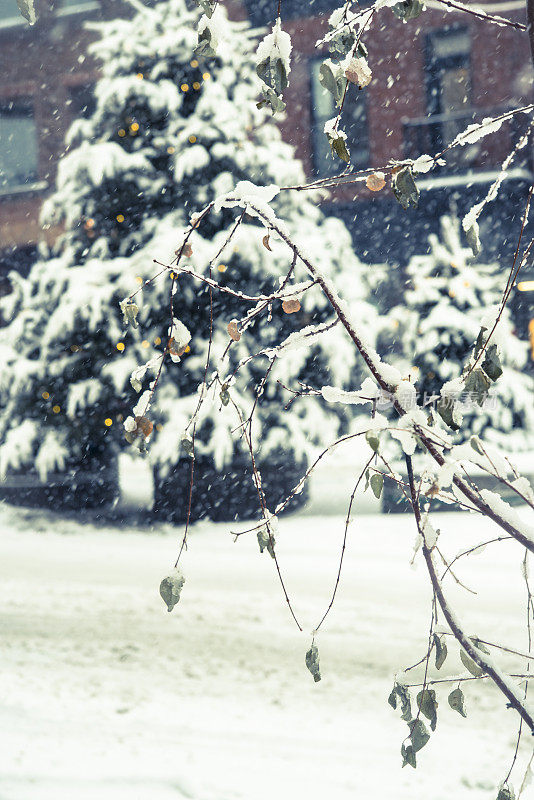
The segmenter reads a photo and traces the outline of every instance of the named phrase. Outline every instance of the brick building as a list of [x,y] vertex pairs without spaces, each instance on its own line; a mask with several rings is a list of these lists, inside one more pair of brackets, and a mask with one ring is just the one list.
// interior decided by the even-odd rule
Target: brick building
[[[426,0],[427,9],[419,19],[404,24],[386,9],[379,13],[364,37],[374,78],[362,93],[352,86],[343,110],[342,127],[348,134],[352,164],[378,168],[390,160],[439,152],[467,125],[532,101],[532,67],[527,34],[509,27],[498,27],[464,13],[451,11],[438,0]],[[437,229],[441,215],[452,209],[461,215],[482,198],[499,172],[500,166],[529,124],[528,116],[518,115],[476,145],[457,148],[448,155],[446,166],[417,181],[422,194],[418,210],[403,211],[389,192],[373,196],[363,188],[346,187],[335,191],[326,205],[345,220],[352,234],[357,252],[363,259],[403,265],[411,254],[425,252],[428,233]],[[319,65],[327,50],[319,51],[315,45],[326,33],[329,15],[341,0],[282,0],[284,26],[291,34],[294,50],[290,87],[285,92],[290,113],[282,126],[286,139],[294,143],[309,175],[322,178],[343,165],[327,157],[328,146],[323,130],[324,122],[337,114],[331,99],[318,82]],[[515,160],[496,202],[489,205],[480,222],[485,257],[498,257],[509,268],[516,245],[529,188],[534,177],[531,142]],[[512,301],[520,336],[530,336],[534,353],[534,268],[528,265]],[[477,3],[489,12],[524,24],[525,14],[523,2]],[[253,25],[272,25],[273,0],[245,0]]]
[[[436,0],[429,0],[424,17],[403,25],[387,9],[379,14],[365,39],[373,72],[373,82],[361,93],[352,86],[343,113],[343,126],[348,134],[353,163],[362,167],[383,165],[391,158],[411,157],[440,150],[465,126],[531,98],[531,70],[527,35],[507,27],[496,27],[463,13],[450,12]],[[86,20],[111,18],[128,12],[128,5],[118,0],[38,0],[38,21],[32,29],[19,16],[15,0],[0,0],[0,280],[12,267],[27,270],[40,237],[53,240],[58,231],[40,231],[38,220],[39,206],[53,184],[55,166],[64,149],[63,137],[72,119],[91,110],[91,89],[98,71],[85,52],[92,35],[82,26]],[[423,191],[419,210],[403,212],[387,191],[373,197],[363,188],[346,187],[336,190],[325,204],[348,223],[359,255],[369,260],[401,263],[414,251],[423,251],[429,230],[434,229],[441,214],[454,206],[460,214],[485,194],[500,165],[528,123],[527,117],[522,115],[476,145],[457,149],[441,172],[417,181]],[[336,114],[329,96],[318,83],[319,53],[314,44],[326,32],[329,13],[341,0],[282,0],[284,25],[292,36],[294,51],[290,86],[286,92],[289,113],[282,126],[285,138],[294,144],[310,178],[327,176],[340,167],[329,156],[323,129],[325,120]],[[484,218],[481,232],[492,234],[485,244],[489,250],[505,258],[513,249],[532,176],[531,153],[528,146],[510,172],[499,199]],[[272,24],[276,4],[271,0],[243,0],[253,25]],[[515,300],[523,332],[534,313],[534,293],[526,292]],[[523,3],[506,1],[487,8],[517,21],[524,21]],[[233,13],[241,13],[238,0],[233,0]]]

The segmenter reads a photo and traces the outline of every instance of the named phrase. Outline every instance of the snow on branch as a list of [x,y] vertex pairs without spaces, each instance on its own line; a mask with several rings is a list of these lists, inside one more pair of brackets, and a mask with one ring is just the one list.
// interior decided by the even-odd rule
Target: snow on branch
[[529,114],[534,108],[534,103],[526,106],[514,109],[504,113],[496,117],[487,117],[483,119],[481,123],[474,123],[470,125],[462,132],[456,136],[443,152],[445,152],[457,146],[464,146],[467,144],[473,144],[490,134],[497,132],[505,121],[509,119],[516,114],[521,113]]
[[529,141],[534,126],[534,122],[530,122],[526,131],[521,137],[513,149],[503,162],[499,173],[497,177],[490,187],[484,199],[480,202],[472,207],[465,215],[462,221],[462,227],[475,256],[480,252],[481,248],[479,233],[478,219],[487,204],[497,198],[501,185],[507,176],[507,172],[514,160],[518,152],[525,148]]
[[281,112],[286,108],[281,96],[289,84],[290,64],[290,58],[292,46],[289,34],[281,29],[281,18],[278,16],[271,32],[259,44],[256,55],[256,71],[263,84],[262,89],[263,98],[258,105],[269,105],[273,112]]

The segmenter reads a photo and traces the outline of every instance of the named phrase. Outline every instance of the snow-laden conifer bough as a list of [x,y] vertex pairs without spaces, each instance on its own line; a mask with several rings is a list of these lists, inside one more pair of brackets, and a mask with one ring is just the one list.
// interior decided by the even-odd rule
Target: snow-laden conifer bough
[[[307,382],[319,368],[327,381],[349,388],[357,358],[341,326],[330,324],[327,302],[298,263],[286,283],[286,246],[267,235],[257,238],[258,221],[248,216],[234,221],[232,209],[215,207],[206,219],[200,210],[239,182],[261,183],[266,198],[281,181],[301,185],[305,174],[290,145],[283,141],[269,108],[258,108],[257,35],[243,23],[230,22],[224,9],[206,2],[201,10],[185,0],[162,0],[148,8],[134,0],[135,16],[90,25],[99,35],[90,47],[101,68],[92,115],[75,121],[68,133],[69,151],[59,162],[55,190],[43,206],[43,224],[63,224],[64,231],[50,252],[43,253],[26,278],[13,274],[13,293],[1,300],[3,320],[10,323],[0,331],[3,369],[0,380],[0,474],[17,483],[28,474],[48,492],[50,481],[62,478],[67,491],[93,453],[94,470],[116,494],[116,459],[130,442],[146,453],[154,476],[153,514],[174,522],[185,521],[189,501],[185,476],[193,467],[189,443],[194,440],[195,492],[201,500],[192,499],[193,518],[252,518],[257,504],[252,483],[227,491],[233,475],[248,469],[246,444],[233,434],[237,418],[229,397],[245,408],[254,402],[259,370],[250,353],[264,352],[263,362],[281,338],[287,339],[293,357],[275,360],[250,432],[255,447],[260,441],[263,488],[273,508],[285,497],[288,467],[293,484],[306,466],[312,450],[334,438],[347,413],[341,406],[333,415],[318,397],[294,403],[289,414],[283,411],[284,385]],[[342,282],[373,330],[376,312],[366,299],[365,268],[353,252],[349,231],[341,221],[319,210],[311,194],[278,193],[273,203],[293,234],[327,248],[322,267]],[[196,53],[198,22],[203,13],[215,27],[221,49],[216,59]],[[225,351],[230,336],[233,343],[222,380],[226,390],[213,385],[207,402],[203,402],[207,360],[215,364]],[[176,273],[162,265],[154,277],[154,258],[162,262],[176,249],[181,268]],[[309,347],[295,347],[295,339],[306,316]],[[193,210],[197,211],[196,224],[183,239]],[[325,335],[312,334],[317,323]],[[177,313],[167,314],[172,300]],[[157,385],[157,404],[150,400]],[[211,316],[210,295],[216,311]]]

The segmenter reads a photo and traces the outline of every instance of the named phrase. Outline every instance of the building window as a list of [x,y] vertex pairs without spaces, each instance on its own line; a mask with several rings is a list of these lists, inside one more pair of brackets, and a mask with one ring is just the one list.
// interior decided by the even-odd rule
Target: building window
[[34,183],[37,179],[38,165],[38,146],[36,129],[32,105],[24,101],[16,100],[0,106],[0,192],[12,188]]
[[470,107],[471,91],[470,58],[470,38],[468,30],[459,28],[432,32],[427,39],[427,77],[428,109],[430,114],[455,114],[464,112]]
[[[314,59],[310,64],[312,119],[312,139],[314,171],[320,177],[326,177],[337,174],[346,166],[337,156],[333,156],[324,129],[325,122],[336,116],[339,111],[332,96],[319,82],[319,76],[322,59]],[[359,90],[354,86],[350,86],[345,99],[339,127],[347,134],[347,145],[350,152],[352,166],[360,168],[369,166],[369,148],[367,114],[367,92]]]
[[22,17],[18,9],[17,2],[16,0],[0,0],[0,28],[4,22],[5,23],[13,24],[14,23],[24,23],[25,21]]
[[[428,35],[426,53],[428,114],[437,117],[436,124],[430,132],[435,151],[447,145],[464,129],[471,119],[471,82],[470,53],[471,45],[469,31],[465,28],[454,28],[432,32]],[[450,152],[452,156],[456,155],[454,150]],[[468,154],[463,152],[462,158]]]

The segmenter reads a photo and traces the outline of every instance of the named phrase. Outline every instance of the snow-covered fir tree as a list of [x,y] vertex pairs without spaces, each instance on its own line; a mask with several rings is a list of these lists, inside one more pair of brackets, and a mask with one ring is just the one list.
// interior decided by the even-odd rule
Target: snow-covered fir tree
[[[219,44],[216,57],[195,53],[199,12],[184,0],[167,0],[130,18],[95,25],[101,38],[91,48],[101,63],[102,75],[95,88],[95,110],[90,118],[76,121],[68,134],[69,151],[59,164],[56,190],[42,212],[46,224],[63,222],[65,231],[51,256],[37,263],[26,281],[14,275],[14,292],[4,303],[4,313],[13,320],[0,336],[7,366],[0,377],[4,420],[0,429],[0,459],[2,470],[36,469],[44,480],[48,471],[83,464],[90,454],[116,453],[125,445],[123,422],[155,376],[151,368],[131,381],[132,371],[148,361],[158,364],[169,339],[171,271],[150,282],[158,269],[153,259],[169,264],[193,213],[244,179],[259,185],[297,185],[304,181],[303,171],[266,109],[257,109],[256,42],[244,23],[229,22],[223,7],[216,10]],[[299,380],[319,387],[325,383],[347,385],[354,377],[354,350],[338,325],[312,346],[296,348],[276,361],[263,392],[253,431],[261,465],[302,462],[311,444],[332,438],[341,420],[312,397],[297,400],[287,412],[282,407],[290,398],[277,381],[297,389]],[[178,277],[171,310],[192,335],[179,364],[165,361],[150,416],[154,424],[148,452],[161,480],[188,461],[181,441],[197,402],[206,367],[211,315],[208,286],[183,274]],[[228,238],[237,214],[225,209],[201,222],[190,240],[192,251],[186,264],[196,272],[252,295],[275,290],[291,265],[287,248],[247,217],[209,271],[208,264]],[[221,402],[219,386],[196,420],[196,484],[202,488],[203,470],[211,513],[229,506],[231,480],[217,481],[217,473],[242,472],[243,443],[234,431],[239,424],[234,402],[246,416],[269,361],[264,355],[243,366],[230,390],[232,403]],[[364,301],[362,266],[352,251],[349,232],[339,220],[325,217],[303,192],[283,191],[274,204],[297,242],[320,259],[323,271],[335,275],[372,336],[373,309]],[[313,289],[302,296],[300,312],[286,314],[278,303],[254,322],[232,346],[225,370],[230,375],[239,361],[279,341],[292,332],[331,318],[322,294]],[[210,375],[230,341],[227,324],[252,308],[228,294],[214,290]],[[137,329],[126,325],[118,304],[139,287]],[[291,282],[307,279],[297,268]],[[279,487],[276,500],[291,486]]]
[[[463,247],[458,219],[446,215],[441,221],[441,237],[432,234],[429,238],[430,252],[426,255],[412,257],[407,267],[407,287],[401,303],[393,307],[385,318],[382,341],[391,345],[391,355],[416,384],[420,399],[434,405],[444,384],[468,372],[481,329],[486,329],[480,340],[490,332],[500,306],[509,270],[496,263],[486,264],[475,261],[469,248]],[[489,343],[497,346],[502,371],[481,408],[468,380],[461,398],[463,415],[462,432],[470,431],[510,450],[527,448],[534,439],[534,379],[522,371],[528,355],[527,345],[516,336],[507,306]]]

